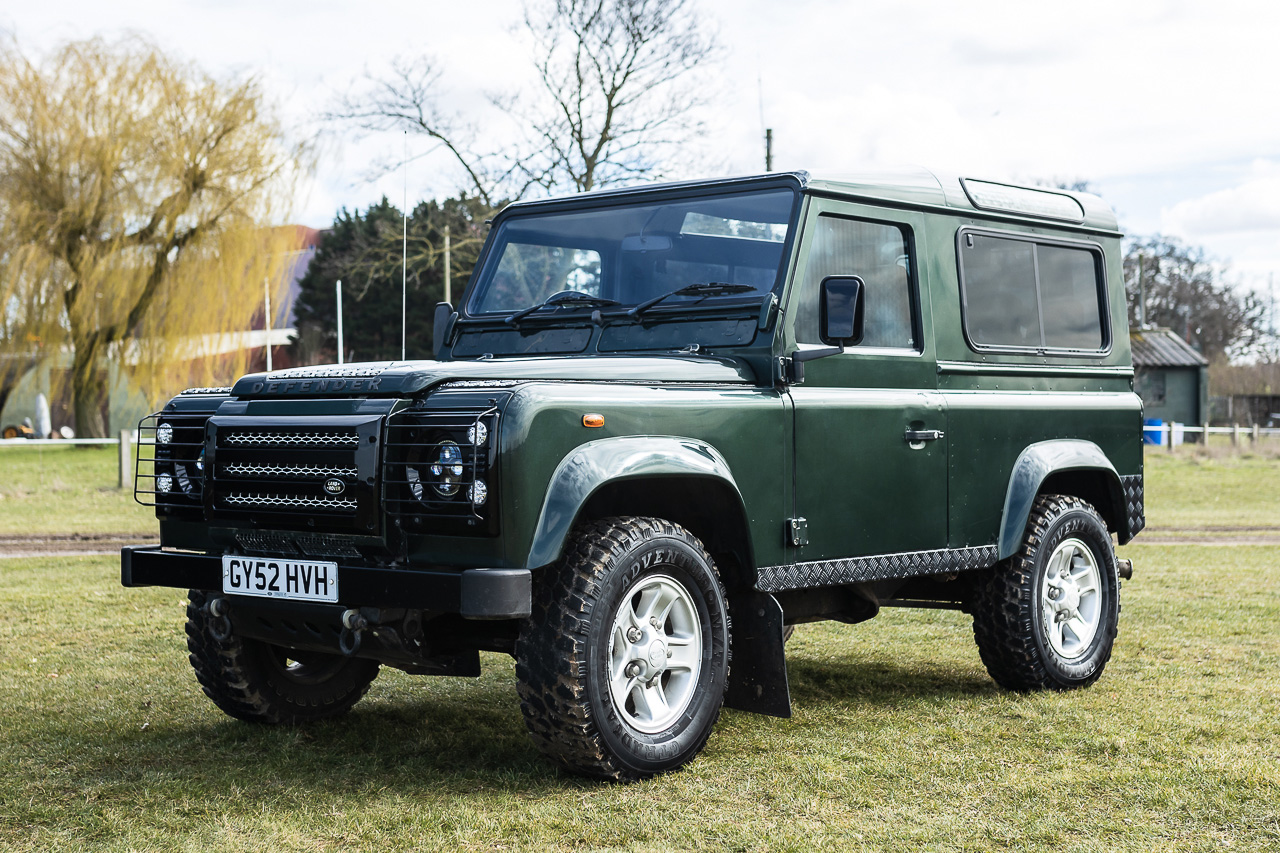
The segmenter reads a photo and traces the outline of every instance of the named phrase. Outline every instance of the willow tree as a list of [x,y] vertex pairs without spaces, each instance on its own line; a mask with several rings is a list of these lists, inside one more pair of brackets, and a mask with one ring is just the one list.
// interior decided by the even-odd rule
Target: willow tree
[[4,351],[16,365],[25,357],[68,358],[77,434],[92,435],[105,431],[100,412],[108,361],[132,373],[152,399],[184,381],[208,382],[242,368],[246,352],[233,341],[261,309],[264,282],[281,292],[299,235],[292,229],[274,228],[301,168],[303,149],[287,145],[283,129],[255,79],[219,80],[193,65],[174,61],[146,42],[135,38],[113,43],[97,39],[68,44],[41,60],[32,60],[11,44],[0,47],[0,285],[0,301],[6,312]]

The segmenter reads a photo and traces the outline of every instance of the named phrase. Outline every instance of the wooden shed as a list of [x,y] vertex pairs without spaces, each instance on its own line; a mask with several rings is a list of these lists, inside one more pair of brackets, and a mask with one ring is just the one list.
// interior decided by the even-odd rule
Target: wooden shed
[[1144,401],[1144,417],[1191,425],[1203,424],[1208,421],[1208,362],[1200,353],[1171,330],[1162,328],[1130,329],[1135,379],[1135,389]]

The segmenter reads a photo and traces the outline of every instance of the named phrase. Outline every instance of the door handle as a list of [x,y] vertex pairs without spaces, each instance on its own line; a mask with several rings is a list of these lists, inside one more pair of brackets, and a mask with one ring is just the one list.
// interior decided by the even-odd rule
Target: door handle
[[907,429],[904,436],[905,440],[910,443],[939,440],[945,437],[945,433],[941,430],[931,429],[917,430]]

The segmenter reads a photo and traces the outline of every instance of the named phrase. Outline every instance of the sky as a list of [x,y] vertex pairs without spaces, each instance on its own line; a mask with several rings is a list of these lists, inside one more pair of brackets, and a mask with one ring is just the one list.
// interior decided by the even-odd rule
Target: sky
[[[1196,245],[1229,266],[1232,279],[1265,295],[1280,268],[1280,4],[1258,0],[1077,0],[1071,3],[907,0],[873,3],[831,0],[693,0],[721,46],[720,58],[702,82],[707,88],[706,133],[695,145],[704,172],[691,177],[762,172],[764,127],[774,130],[774,169],[840,172],[913,164],[961,175],[1011,181],[1084,180],[1117,211],[1123,229],[1132,236],[1166,234]],[[488,141],[513,131],[488,105],[487,95],[530,85],[530,52],[515,27],[521,13],[520,0],[444,3],[437,0],[285,3],[274,0],[63,0],[55,4],[0,0],[0,23],[29,54],[45,51],[65,40],[136,32],[217,75],[257,74],[299,135],[323,132],[317,174],[297,203],[294,220],[324,228],[340,207],[363,208],[385,194],[396,204],[453,194],[461,179],[444,153],[410,137],[408,174],[374,176],[375,164],[404,150],[404,136],[366,137],[318,118],[337,96],[399,57],[431,56],[442,70],[440,101],[445,109],[476,121]]]

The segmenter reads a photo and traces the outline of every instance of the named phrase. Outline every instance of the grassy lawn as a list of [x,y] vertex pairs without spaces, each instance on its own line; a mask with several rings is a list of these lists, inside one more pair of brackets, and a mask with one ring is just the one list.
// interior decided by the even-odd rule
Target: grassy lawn
[[[113,447],[43,447],[0,447],[0,535],[52,533],[148,533],[157,531],[153,509],[136,504],[131,489],[116,490],[117,450]],[[1267,528],[1280,533],[1280,455],[1247,453],[1236,455],[1213,447],[1209,455],[1189,446],[1172,455],[1160,450],[1149,450],[1146,457],[1146,501],[1149,529],[1163,536],[1186,536],[1197,538],[1230,533],[1230,528]]]
[[863,626],[802,625],[789,651],[795,718],[785,721],[726,711],[703,756],[682,772],[631,786],[599,785],[560,774],[543,761],[523,735],[509,658],[486,654],[480,679],[424,679],[385,669],[365,701],[344,719],[296,731],[247,725],[223,716],[200,694],[185,658],[178,590],[121,590],[113,558],[0,561],[0,789],[0,850],[131,850],[674,849],[1061,850],[1280,850],[1280,573],[1272,547],[1233,547],[1229,574],[1217,548],[1134,546],[1124,549],[1137,565],[1137,579],[1125,585],[1121,635],[1108,671],[1093,688],[1068,694],[1014,695],[997,689],[981,668],[966,617],[959,613],[891,610]]
[[65,447],[38,445],[30,448],[9,446],[0,447],[0,535],[63,533],[155,533],[158,539],[158,529],[153,509],[136,504],[131,485],[123,490],[116,488],[118,473],[118,448],[113,446]]
[[1280,457],[1265,455],[1202,454],[1189,449],[1171,455],[1158,450],[1148,450],[1145,459],[1145,494],[1148,529],[1161,535],[1184,535],[1202,539],[1206,533],[1225,533],[1243,528],[1268,528],[1272,534],[1280,533]]

